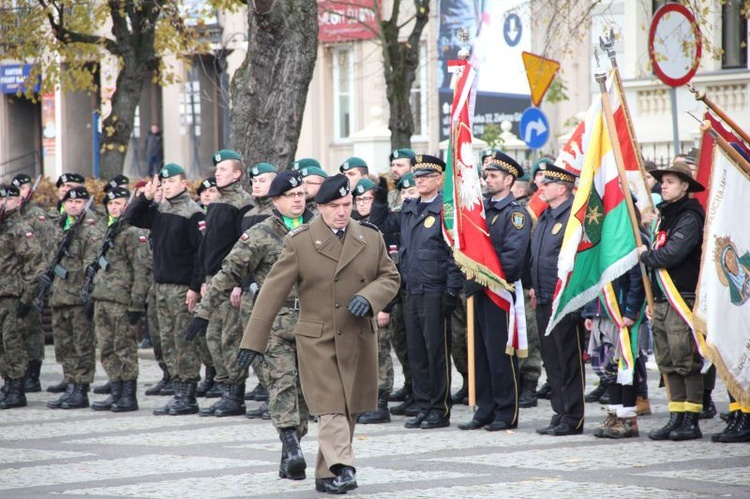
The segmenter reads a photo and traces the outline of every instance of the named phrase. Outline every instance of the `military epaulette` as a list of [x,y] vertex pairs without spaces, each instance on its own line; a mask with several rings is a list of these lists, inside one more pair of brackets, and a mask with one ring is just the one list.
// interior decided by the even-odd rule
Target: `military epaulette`
[[289,237],[293,237],[302,232],[309,229],[309,225],[305,224],[302,225],[290,231],[287,235]]
[[378,231],[379,230],[377,226],[367,221],[361,220],[360,219],[359,224],[363,226],[368,227],[376,231]]

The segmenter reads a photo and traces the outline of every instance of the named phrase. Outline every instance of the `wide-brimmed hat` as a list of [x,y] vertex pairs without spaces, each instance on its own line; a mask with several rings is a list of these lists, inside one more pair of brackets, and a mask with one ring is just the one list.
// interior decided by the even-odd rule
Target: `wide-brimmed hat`
[[700,192],[705,191],[705,187],[693,178],[690,165],[683,161],[673,161],[671,166],[661,169],[655,169],[649,173],[658,181],[662,183],[662,179],[665,174],[672,174],[676,175],[689,184],[688,192]]

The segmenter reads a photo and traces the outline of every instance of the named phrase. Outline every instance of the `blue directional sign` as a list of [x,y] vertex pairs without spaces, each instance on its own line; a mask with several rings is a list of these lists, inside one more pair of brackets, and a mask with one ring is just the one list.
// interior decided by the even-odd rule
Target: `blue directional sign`
[[511,48],[517,45],[521,39],[523,27],[520,17],[515,13],[511,13],[506,16],[504,23],[503,33],[505,41]]
[[549,138],[550,133],[550,129],[548,120],[544,113],[537,107],[529,107],[523,113],[521,117],[520,126],[521,137],[530,149],[538,149],[544,146]]

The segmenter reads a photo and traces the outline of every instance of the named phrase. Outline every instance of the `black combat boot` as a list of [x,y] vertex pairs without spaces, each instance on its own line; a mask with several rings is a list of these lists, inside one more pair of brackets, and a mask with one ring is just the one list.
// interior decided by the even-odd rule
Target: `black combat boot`
[[452,404],[455,405],[463,404],[464,405],[468,405],[468,381],[466,377],[464,377],[462,386],[459,391],[452,395]]
[[590,392],[585,395],[584,400],[588,403],[599,402],[602,397],[604,396],[608,389],[606,384],[600,381],[600,384]]
[[[153,414],[157,416],[164,415],[169,415],[171,410],[178,402],[178,395],[177,393],[169,400],[165,406],[160,407],[153,410]],[[174,383],[178,383],[175,379]]]
[[0,409],[6,409],[22,407],[27,405],[24,388],[24,378],[17,378],[10,381],[8,392],[4,398],[0,402]]
[[392,402],[403,402],[408,397],[412,394],[412,388],[410,382],[406,382],[403,387],[396,391],[390,394],[388,400]]
[[681,426],[685,415],[685,412],[670,412],[670,418],[666,425],[661,428],[649,432],[648,438],[652,440],[669,440],[671,432]]
[[145,391],[145,395],[162,395],[162,391],[169,383],[171,379],[168,371],[166,367],[162,365],[163,375],[162,379]]
[[378,406],[375,411],[367,412],[360,415],[358,422],[362,424],[374,424],[387,423],[391,422],[390,414],[388,410],[388,392],[385,390],[380,390],[378,398]]
[[294,480],[302,480],[306,478],[306,464],[296,432],[296,428],[284,428],[280,430],[280,439],[282,443],[282,454],[279,472],[279,477]]
[[741,423],[742,417],[742,413],[740,410],[730,411],[730,415],[727,422],[727,426],[721,432],[712,434],[711,438],[712,442],[720,442],[721,437],[726,434],[734,432],[736,427]]
[[209,390],[215,385],[214,379],[216,374],[215,366],[205,366],[205,374],[204,378],[198,386],[196,392],[196,396],[200,397],[204,397]]
[[88,395],[89,388],[89,384],[85,383],[73,383],[73,391],[70,397],[66,400],[62,402],[60,407],[63,409],[72,409],[89,408],[89,402]]
[[680,441],[697,439],[701,439],[702,435],[699,424],[700,413],[692,412],[685,412],[682,423],[680,426],[670,432],[669,439],[673,441]]
[[[221,405],[224,398],[229,385],[220,383],[215,383],[211,390],[208,393],[209,393],[215,389],[219,390],[221,398],[210,406],[206,408],[200,409],[199,414],[202,417],[210,416],[214,416],[217,408]],[[207,393],[206,397],[210,397]]]
[[102,385],[95,386],[93,389],[93,393],[96,394],[111,394],[112,386],[113,382],[111,380],[107,380],[107,382]]
[[24,379],[24,389],[25,393],[32,393],[41,392],[42,390],[40,382],[40,375],[42,362],[38,360],[30,360],[28,364]]
[[537,383],[536,381],[531,382],[529,381],[524,381],[522,384],[522,388],[519,396],[518,403],[520,408],[529,408],[538,406],[538,401],[536,393]]
[[549,382],[545,382],[539,389],[536,393],[537,398],[540,399],[550,399],[552,390],[551,386]]
[[246,414],[246,406],[244,402],[245,384],[243,383],[228,384],[224,397],[220,401],[214,412],[215,417],[238,416]]
[[138,410],[138,404],[136,396],[137,388],[137,380],[122,381],[122,395],[116,402],[112,404],[111,411],[114,412],[129,412]]
[[65,392],[57,399],[53,401],[47,402],[47,408],[58,409],[62,407],[62,403],[68,400],[72,396],[74,389],[75,385],[72,383],[68,383],[66,386]]
[[169,412],[170,416],[195,414],[199,412],[199,408],[196,397],[197,382],[174,382],[176,402],[171,408]]
[[254,419],[263,418],[268,412],[268,406],[267,402],[263,402],[259,407],[253,410],[245,412],[248,419]]
[[111,410],[112,406],[120,400],[123,390],[123,383],[121,379],[116,381],[107,381],[110,388],[110,395],[102,401],[95,402],[91,405],[91,409],[95,411],[106,411]]
[[746,413],[741,411],[735,411],[738,412],[737,421],[731,432],[728,432],[720,437],[719,441],[723,443],[739,443],[750,442],[750,413]]
[[715,405],[712,399],[712,391],[706,390],[703,394],[703,408],[699,415],[699,419],[711,419],[716,416],[717,412]]
[[394,406],[389,409],[390,414],[400,416],[406,415],[412,417],[414,417],[410,410],[414,407],[414,400],[413,395],[409,394],[403,402]]
[[2,387],[1,389],[0,387],[0,401],[4,400],[4,399],[10,391],[11,385],[11,380],[8,376],[4,379],[4,383]]
[[61,382],[47,387],[46,391],[50,393],[62,393],[66,392],[67,387],[69,383],[65,378]]

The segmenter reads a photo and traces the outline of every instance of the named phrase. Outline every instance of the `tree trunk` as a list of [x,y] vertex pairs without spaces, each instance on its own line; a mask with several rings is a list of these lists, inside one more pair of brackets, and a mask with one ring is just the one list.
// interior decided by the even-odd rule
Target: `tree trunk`
[[256,12],[252,8],[252,3],[248,2],[249,46],[245,61],[232,80],[232,96],[233,108],[230,132],[230,141],[234,148],[243,155],[248,166],[263,161],[269,162],[284,170],[293,162],[300,133],[307,94],[317,56],[318,33],[316,0],[278,0],[271,5],[267,2],[259,2]]

